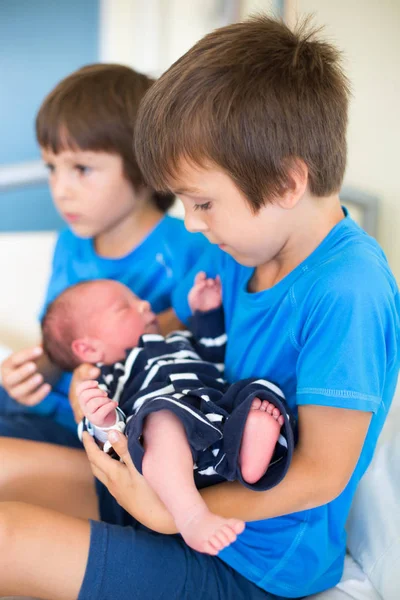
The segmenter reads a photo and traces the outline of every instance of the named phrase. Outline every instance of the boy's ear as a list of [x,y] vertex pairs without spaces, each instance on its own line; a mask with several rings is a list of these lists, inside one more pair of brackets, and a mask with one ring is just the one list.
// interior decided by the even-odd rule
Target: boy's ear
[[302,160],[298,158],[293,158],[288,160],[287,165],[287,178],[285,184],[282,189],[281,195],[277,200],[277,202],[282,208],[290,210],[296,206],[301,198],[303,197],[307,189],[309,172],[306,163]]
[[71,348],[76,357],[82,362],[85,362],[94,364],[98,362],[102,362],[104,357],[103,346],[102,342],[95,338],[84,337],[72,341]]

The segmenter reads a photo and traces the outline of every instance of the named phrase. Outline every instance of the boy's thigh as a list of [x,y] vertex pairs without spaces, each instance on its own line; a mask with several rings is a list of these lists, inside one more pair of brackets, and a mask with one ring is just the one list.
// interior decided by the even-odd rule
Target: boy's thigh
[[134,598],[150,600],[208,600],[212,599],[225,600],[272,600],[276,598],[254,585],[216,557],[198,553],[190,549],[179,536],[171,536],[161,535],[141,527],[123,527],[97,522],[91,522],[91,539],[89,557],[85,576],[78,600],[88,600],[93,598],[108,600],[119,600],[123,598]]
[[0,437],[23,439],[50,443],[75,448],[82,448],[82,445],[74,431],[58,423],[50,416],[46,416],[34,413],[27,407],[17,402],[7,394],[4,388],[0,386]]

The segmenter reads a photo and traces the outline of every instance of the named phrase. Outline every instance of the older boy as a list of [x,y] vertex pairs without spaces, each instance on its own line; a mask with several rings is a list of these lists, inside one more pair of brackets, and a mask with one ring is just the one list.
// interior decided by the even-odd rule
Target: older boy
[[[345,521],[356,485],[367,467],[392,400],[399,369],[399,294],[382,249],[349,218],[338,197],[346,162],[346,134],[349,85],[340,68],[338,51],[303,28],[296,34],[269,18],[261,17],[211,33],[180,59],[147,94],[138,117],[136,145],[138,160],[147,181],[157,189],[172,190],[183,200],[187,229],[202,233],[226,252],[221,258],[202,261],[201,266],[211,277],[215,271],[221,274],[227,333],[226,374],[228,381],[250,376],[274,376],[299,419],[299,443],[289,473],[279,486],[254,498],[241,488],[209,492],[210,505],[224,503],[226,514],[252,521],[251,537],[247,528],[238,541],[220,555],[224,561],[261,587],[273,593],[291,597],[307,595],[336,584],[341,575],[345,550]],[[185,290],[176,294],[178,313],[183,320],[188,316]],[[149,130],[159,133],[148,143]]]

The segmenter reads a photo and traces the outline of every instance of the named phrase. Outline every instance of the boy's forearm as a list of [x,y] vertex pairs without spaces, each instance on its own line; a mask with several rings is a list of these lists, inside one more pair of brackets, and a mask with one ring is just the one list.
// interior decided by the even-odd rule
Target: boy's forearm
[[[341,491],[338,486],[334,486],[327,472],[322,472],[321,467],[308,461],[299,453],[295,452],[291,466],[282,482],[270,490],[263,492],[253,491],[243,486],[238,482],[227,482],[208,487],[199,491],[211,511],[226,518],[238,518],[248,522],[267,519],[316,507],[327,503],[335,498]],[[160,533],[171,534],[178,533],[175,524],[171,516],[161,502],[143,481],[138,480],[137,493],[131,514],[144,525]]]
[[283,480],[276,487],[264,492],[254,492],[236,483],[227,483],[204,489],[202,495],[210,509],[226,517],[235,517],[248,521],[261,520],[309,509],[326,504],[340,495],[346,486],[357,464],[367,433],[372,413],[328,407],[308,405],[299,407],[299,442],[293,455],[291,464]]
[[248,521],[262,520],[313,508],[327,503],[334,499],[342,491],[337,483],[331,481],[328,472],[322,470],[320,466],[307,460],[299,452],[295,452],[289,469],[284,479],[275,487],[264,492],[253,491],[236,482],[228,482],[206,488],[200,492],[210,510],[228,518],[234,517]]
[[[262,520],[313,508],[326,504],[336,498],[346,486],[357,464],[371,420],[372,413],[321,406],[306,405],[299,407],[299,442],[293,455],[291,464],[283,480],[276,487],[264,492],[257,492],[247,489],[238,482],[218,484],[201,490],[201,495],[212,512],[227,518],[233,517],[249,521]],[[142,505],[144,510],[148,509],[145,525],[157,531],[171,533],[171,518],[159,501],[152,504],[147,495],[147,503]],[[141,506],[140,485],[134,501]],[[137,520],[143,519],[141,514]]]

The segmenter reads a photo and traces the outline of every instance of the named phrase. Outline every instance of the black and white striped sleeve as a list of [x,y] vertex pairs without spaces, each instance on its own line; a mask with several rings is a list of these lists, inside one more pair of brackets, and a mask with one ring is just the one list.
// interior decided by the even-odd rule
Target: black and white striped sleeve
[[192,343],[195,349],[203,360],[216,363],[223,363],[225,359],[225,353],[226,349],[227,337],[225,330],[224,316],[223,307],[205,312],[196,311],[190,320],[189,327],[193,335]]

